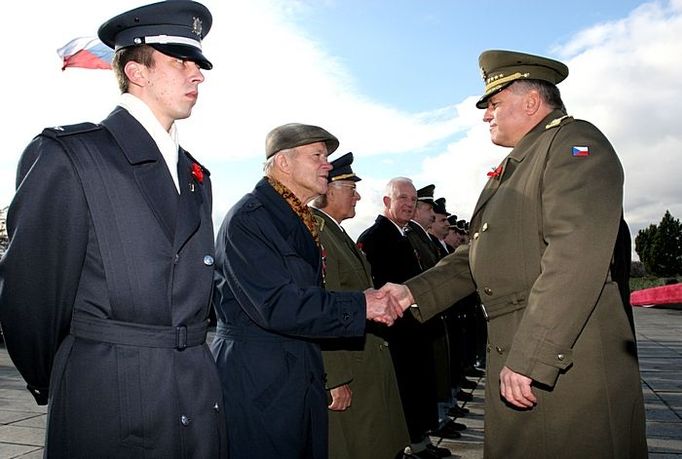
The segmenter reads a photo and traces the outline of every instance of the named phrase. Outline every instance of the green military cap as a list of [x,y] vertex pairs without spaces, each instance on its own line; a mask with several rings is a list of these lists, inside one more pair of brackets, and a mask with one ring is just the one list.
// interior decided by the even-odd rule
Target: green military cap
[[352,152],[349,152],[331,162],[332,168],[328,174],[328,182],[332,182],[344,180],[356,182],[362,180],[353,171],[351,167],[354,158]]
[[515,81],[520,79],[541,80],[549,82],[556,85],[565,79],[568,75],[569,71],[566,65],[558,61],[548,58],[514,51],[496,50],[483,51],[479,58],[479,64],[485,85],[484,94],[475,105],[481,109],[487,108],[487,101],[489,97],[505,88]]
[[269,158],[281,150],[293,148],[319,142],[324,142],[327,147],[327,151],[328,155],[332,154],[339,146],[339,142],[337,138],[321,127],[296,123],[290,123],[275,128],[268,133],[266,139],[266,158]]
[[451,215],[447,212],[446,207],[446,198],[442,197],[437,199],[434,202],[433,209],[436,214],[447,215]]
[[426,202],[433,205],[434,203],[434,195],[435,185],[431,184],[417,190],[417,200],[419,201]]

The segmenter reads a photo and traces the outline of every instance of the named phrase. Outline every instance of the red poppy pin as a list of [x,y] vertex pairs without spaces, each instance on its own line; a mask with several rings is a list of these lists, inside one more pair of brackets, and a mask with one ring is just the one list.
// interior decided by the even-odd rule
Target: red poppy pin
[[192,164],[191,172],[195,179],[201,184],[203,183],[204,176],[204,172],[202,167],[197,163],[196,162]]
[[492,171],[487,172],[487,176],[494,179],[500,177],[502,173],[502,165],[499,165],[498,167],[491,170]]

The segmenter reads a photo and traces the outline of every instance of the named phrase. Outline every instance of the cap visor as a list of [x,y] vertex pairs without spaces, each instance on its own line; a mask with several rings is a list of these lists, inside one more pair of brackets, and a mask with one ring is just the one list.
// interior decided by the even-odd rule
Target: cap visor
[[205,70],[211,70],[213,66],[211,62],[207,60],[199,49],[192,46],[177,44],[149,44],[156,50],[166,55],[184,60],[196,62],[199,67]]

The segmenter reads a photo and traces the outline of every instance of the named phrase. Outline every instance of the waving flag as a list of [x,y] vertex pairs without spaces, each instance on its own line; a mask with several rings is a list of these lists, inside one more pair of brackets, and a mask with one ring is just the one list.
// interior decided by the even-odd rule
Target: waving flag
[[94,69],[111,69],[111,64],[113,57],[113,50],[102,43],[99,39],[92,37],[80,37],[72,40],[61,48],[56,51],[63,60],[62,70],[68,67],[78,67]]

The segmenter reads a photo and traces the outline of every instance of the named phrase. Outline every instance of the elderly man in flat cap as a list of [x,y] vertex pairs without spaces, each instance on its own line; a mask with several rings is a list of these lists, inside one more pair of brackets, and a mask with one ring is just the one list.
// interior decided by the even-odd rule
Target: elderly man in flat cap
[[483,120],[489,124],[492,143],[513,149],[492,173],[477,203],[471,221],[472,243],[462,246],[429,271],[392,290],[401,297],[403,307],[415,302],[424,319],[471,291],[477,290],[487,313],[489,334],[485,418],[485,456],[491,458],[573,458],[578,457],[639,458],[647,456],[643,404],[634,332],[628,317],[631,312],[618,287],[628,288],[620,254],[629,252],[627,227],[622,220],[623,169],[611,144],[593,124],[567,116],[557,85],[568,75],[568,68],[559,61],[511,51],[486,51],[479,58],[485,81],[485,92],[476,105],[485,110]]
[[178,144],[175,120],[189,117],[204,79],[202,69],[212,68],[200,47],[211,26],[211,13],[202,5],[188,0],[147,5],[114,17],[99,28],[99,37],[115,51],[113,67],[122,94],[117,108],[100,124],[82,124],[44,130],[26,149],[17,168],[17,192],[11,206],[8,227],[12,242],[0,266],[0,317],[10,355],[39,404],[49,403],[46,448],[46,458],[130,457],[219,457],[225,446],[222,394],[216,369],[206,344],[207,319],[211,301],[214,244],[211,214],[211,184],[208,172]]
[[318,340],[322,338],[363,336],[368,318],[391,324],[400,305],[387,302],[388,296],[380,297],[375,290],[334,292],[323,289],[325,267],[321,254],[318,228],[307,202],[327,191],[330,166],[327,157],[340,145],[336,137],[320,127],[293,123],[275,128],[267,135],[265,177],[228,212],[217,236],[215,304],[219,321],[212,347],[222,380],[228,427],[229,458],[234,459],[279,458],[327,458],[327,400],[322,359]]

